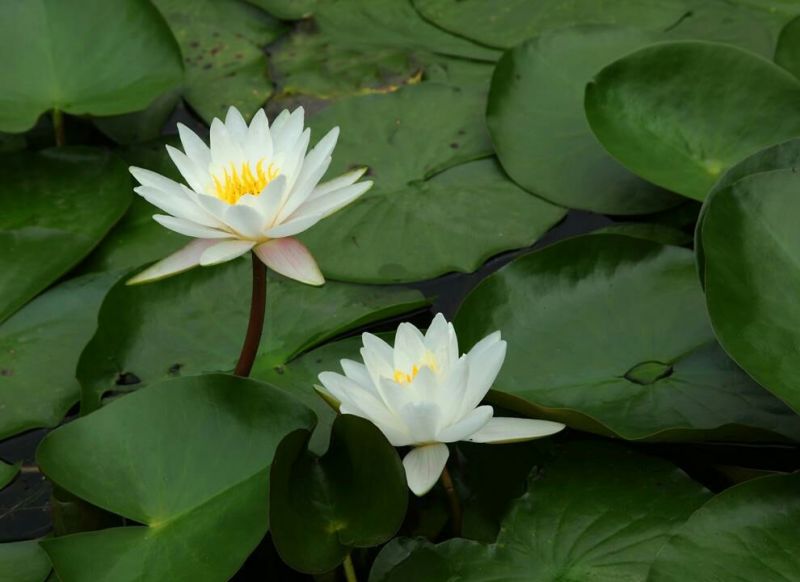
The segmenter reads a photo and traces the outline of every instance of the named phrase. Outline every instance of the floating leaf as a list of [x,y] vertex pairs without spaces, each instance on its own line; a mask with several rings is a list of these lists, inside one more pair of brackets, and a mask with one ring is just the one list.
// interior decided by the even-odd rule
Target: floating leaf
[[797,540],[797,522],[800,517],[800,499],[797,494],[800,483],[800,474],[759,478],[733,487],[719,494],[691,516],[659,554],[647,579],[648,582],[716,582],[722,580],[729,582],[748,582],[758,580],[797,581],[800,570],[800,545]]
[[464,349],[494,330],[501,330],[509,345],[506,360],[495,385],[494,401],[518,411],[560,420],[576,428],[633,439],[667,440],[706,439],[719,440],[776,440],[777,435],[800,440],[800,418],[741,372],[717,345],[708,318],[690,250],[622,236],[597,234],[568,240],[521,257],[482,282],[463,303],[455,322]]
[[353,549],[379,545],[391,538],[400,527],[405,517],[408,495],[404,469],[397,453],[378,428],[369,421],[352,415],[338,416],[333,424],[329,449],[319,458],[306,449],[311,433],[303,430],[290,434],[282,441],[275,454],[270,477],[270,519],[272,539],[282,559],[296,570],[319,574],[335,569]]
[[153,0],[166,19],[180,46],[186,67],[185,100],[209,124],[214,117],[224,117],[229,106],[236,106],[248,119],[264,104],[272,92],[272,85],[268,77],[268,67],[263,47],[277,38],[283,30],[281,24],[253,6],[238,0],[195,0],[191,3],[180,0]]
[[758,173],[745,177],[716,193],[707,206],[702,225],[706,298],[714,329],[723,347],[752,377],[795,409],[800,411],[800,393],[797,382],[800,365],[795,355],[800,339],[800,311],[795,300],[797,288],[800,284],[800,238],[795,219],[800,209],[800,176],[791,169]]
[[[82,354],[78,368],[78,378],[83,388],[82,406],[86,412],[99,406],[101,395],[110,390],[128,390],[139,385],[174,376],[233,369],[240,351],[248,319],[251,286],[249,261],[242,259],[211,268],[199,267],[187,273],[148,285],[126,286],[122,280],[109,293],[100,310],[97,332]],[[376,288],[330,282],[318,289],[276,276],[270,276],[267,293],[267,318],[260,352],[264,365],[276,366],[284,364],[302,352],[342,332],[425,305],[422,294],[413,290]]]
[[277,18],[285,20],[295,20],[305,18],[311,16],[318,0],[247,0],[248,2],[265,10]]
[[283,436],[295,430],[312,427],[312,412],[268,385],[231,376],[211,375],[177,379],[150,386],[49,434],[38,448],[37,460],[44,473],[58,485],[96,505],[143,525],[86,532],[42,541],[61,581],[127,582],[137,580],[177,580],[214,581],[230,579],[262,538],[268,527],[268,472],[275,449]]
[[181,96],[181,90],[177,89],[163,94],[154,100],[145,110],[116,116],[96,118],[93,121],[96,127],[108,137],[120,144],[130,144],[144,142],[158,138],[169,118],[173,114]]
[[36,540],[0,544],[0,579],[9,582],[43,582],[51,572],[51,566],[47,555]]
[[528,246],[562,218],[565,211],[528,194],[507,179],[493,159],[474,161],[492,152],[482,120],[483,95],[477,91],[432,83],[404,87],[395,93],[342,99],[311,120],[315,131],[321,134],[337,124],[347,128],[341,135],[330,174],[365,165],[376,185],[360,200],[322,222],[301,236],[317,257],[323,270],[330,278],[369,283],[405,282],[430,278],[452,271],[474,272],[487,258],[503,251]]
[[55,108],[71,114],[114,115],[144,109],[158,96],[179,84],[183,74],[179,52],[171,34],[156,10],[145,0],[118,0],[114,2],[99,2],[95,0],[72,0],[68,2],[48,0],[5,1],[0,9],[0,54],[14,56],[2,60],[0,71],[3,83],[0,93],[0,131],[22,132],[32,128],[41,114]]
[[14,315],[0,326],[0,440],[32,428],[57,426],[68,411],[80,398],[80,387],[75,378],[75,370],[81,351],[94,332],[100,305],[107,291],[118,278],[117,274],[108,273],[99,275],[88,275],[65,282],[43,294]]
[[34,154],[25,152],[0,158],[0,174],[4,175],[0,189],[0,248],[4,249],[0,262],[0,322],[59,278],[91,251],[125,211],[131,200],[130,180],[124,165],[105,151],[63,148]]
[[531,475],[528,491],[511,507],[495,544],[485,544],[456,538],[435,546],[420,540],[396,540],[387,545],[377,559],[370,578],[372,582],[399,582],[408,580],[478,582],[506,580],[534,580],[541,582],[576,580],[643,582],[653,560],[674,531],[708,498],[708,493],[679,470],[664,461],[634,453],[605,443],[576,443],[567,447]]
[[20,463],[10,464],[0,461],[0,489],[1,489],[8,485],[15,478],[19,471],[20,467]]
[[613,63],[600,72],[586,90],[586,114],[593,131],[607,150],[633,172],[654,183],[701,201],[722,173],[736,163],[759,150],[800,134],[800,82],[787,72],[755,54],[727,45],[702,42],[676,42],[658,44],[638,51]]

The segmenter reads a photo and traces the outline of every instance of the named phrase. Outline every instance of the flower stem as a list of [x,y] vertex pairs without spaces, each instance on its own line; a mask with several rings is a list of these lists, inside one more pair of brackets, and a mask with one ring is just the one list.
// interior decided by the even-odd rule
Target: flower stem
[[342,565],[344,570],[345,578],[347,582],[357,582],[357,578],[352,560],[350,552],[348,553],[345,558]]
[[463,519],[462,514],[461,504],[453,482],[447,467],[445,467],[441,475],[441,482],[448,497],[451,516],[451,526],[453,537],[461,537],[462,523]]
[[249,322],[242,350],[234,371],[235,375],[243,377],[249,376],[258,351],[264,323],[266,304],[267,269],[263,262],[257,257],[255,253],[251,253],[252,263],[252,292]]
[[54,131],[55,141],[56,147],[61,147],[65,145],[65,140],[64,119],[62,111],[56,108],[52,109],[52,120]]

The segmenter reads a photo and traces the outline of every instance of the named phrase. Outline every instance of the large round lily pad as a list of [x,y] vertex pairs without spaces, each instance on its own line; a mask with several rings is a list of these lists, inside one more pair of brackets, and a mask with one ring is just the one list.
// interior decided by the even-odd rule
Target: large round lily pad
[[483,95],[478,91],[431,83],[406,87],[393,93],[343,99],[312,119],[312,126],[320,135],[336,124],[345,128],[337,146],[331,176],[352,167],[367,166],[375,185],[363,198],[319,224],[301,236],[315,254],[325,275],[335,279],[372,283],[403,282],[431,278],[452,271],[473,271],[493,254],[531,244],[562,217],[565,211],[526,193],[507,178],[493,159],[472,161],[492,153],[483,121]]
[[10,582],[44,582],[51,571],[51,565],[46,553],[40,546],[38,540],[24,541],[0,544],[0,579]]
[[0,174],[3,178],[0,188],[0,246],[3,250],[0,260],[0,322],[60,277],[91,251],[125,211],[131,200],[130,179],[124,164],[105,151],[79,148],[73,149],[47,150],[36,154],[27,153],[5,156],[0,160]]
[[800,518],[800,498],[797,494],[800,483],[800,474],[759,478],[736,486],[721,493],[695,512],[663,549],[653,565],[648,582],[715,582],[723,580],[727,582],[795,582],[800,580],[800,541],[798,541],[796,524]]
[[[248,320],[251,282],[249,260],[241,259],[215,267],[199,267],[187,273],[146,285],[126,286],[122,280],[108,294],[100,310],[97,332],[82,353],[78,368],[78,378],[82,386],[82,405],[86,412],[99,406],[101,397],[106,391],[136,389],[141,384],[175,376],[232,369],[240,352]],[[265,362],[273,366],[282,365],[300,353],[338,334],[373,321],[401,314],[424,305],[425,301],[419,292],[407,289],[366,287],[332,282],[318,288],[270,275],[267,292],[267,316],[260,350]]]
[[630,439],[673,440],[710,438],[732,440],[800,438],[800,417],[741,372],[719,347],[712,332],[690,250],[620,235],[598,234],[568,240],[519,258],[485,280],[464,302],[455,321],[464,349],[494,330],[501,330],[509,345],[506,360],[495,385],[494,401],[518,410],[559,420],[578,428]]
[[66,282],[41,295],[0,326],[0,439],[37,427],[52,427],[60,423],[66,413],[80,398],[80,387],[75,378],[77,362],[84,345],[92,338],[97,322],[97,316],[102,300],[119,275],[112,273],[86,275]]
[[800,283],[800,232],[796,227],[795,217],[800,213],[800,177],[792,169],[764,172],[745,177],[715,194],[706,209],[701,233],[705,258],[705,290],[711,321],[723,347],[751,376],[794,408],[800,411],[800,389],[797,382],[800,364],[795,356],[800,339],[800,311],[795,300]]
[[0,54],[6,55],[0,66],[0,131],[21,132],[30,129],[42,113],[54,108],[73,114],[114,115],[143,109],[160,94],[180,84],[183,73],[180,54],[170,31],[148,0],[118,0],[111,2],[100,0],[10,0],[0,5]]
[[508,513],[495,543],[487,544],[458,539],[435,545],[419,540],[400,539],[387,545],[377,559],[370,578],[371,582],[404,582],[408,580],[478,582],[493,582],[503,580],[535,580],[539,582],[575,581],[620,582],[643,582],[654,559],[671,535],[709,496],[708,492],[670,464],[603,443],[579,443],[567,447],[531,474],[527,493],[516,502]]
[[268,526],[268,471],[280,439],[293,430],[312,427],[314,417],[308,409],[268,385],[231,376],[211,375],[177,379],[151,386],[49,434],[41,444],[36,457],[44,473],[59,486],[100,507],[140,524],[48,539],[42,542],[61,581],[131,582],[135,580],[177,580],[216,581],[231,578],[264,535]]
[[784,70],[765,59],[733,46],[706,42],[687,41],[659,44],[645,48],[623,58],[603,69],[586,89],[585,107],[588,120],[595,134],[606,149],[632,171],[651,182],[692,198],[702,200],[722,173],[736,163],[761,149],[800,135],[800,81]]

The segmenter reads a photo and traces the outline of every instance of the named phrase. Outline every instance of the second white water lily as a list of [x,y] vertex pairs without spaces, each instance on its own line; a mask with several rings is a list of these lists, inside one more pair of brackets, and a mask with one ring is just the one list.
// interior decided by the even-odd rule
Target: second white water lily
[[269,267],[281,274],[308,284],[317,285],[325,282],[315,261],[304,245],[292,237],[355,200],[371,187],[371,181],[358,182],[365,169],[360,169],[319,184],[331,162],[331,157],[340,131],[335,127],[309,152],[310,130],[304,127],[304,113],[301,107],[291,113],[285,109],[270,126],[263,110],[258,111],[249,126],[235,108],[231,107],[224,122],[215,118],[211,125],[209,146],[184,125],[178,125],[183,151],[167,146],[169,154],[187,184],[182,184],[149,170],[132,167],[131,172],[140,184],[134,191],[167,214],[158,214],[153,217],[167,229],[198,239],[136,276],[129,283],[138,283],[162,278],[199,265],[207,266],[231,260],[251,250]]
[[325,371],[318,376],[323,385],[340,403],[340,413],[355,415],[372,421],[394,446],[414,446],[403,460],[410,489],[417,495],[423,495],[431,489],[444,470],[449,454],[447,443],[465,440],[480,443],[502,443],[529,440],[557,433],[564,428],[563,424],[549,421],[511,418],[495,418],[492,406],[480,404],[496,378],[506,355],[506,342],[501,339],[500,332],[493,333],[476,344],[469,353],[460,356],[455,330],[439,313],[424,335],[410,323],[402,323],[397,330],[394,348],[373,334],[363,333],[362,363],[349,360],[340,361],[345,375]]

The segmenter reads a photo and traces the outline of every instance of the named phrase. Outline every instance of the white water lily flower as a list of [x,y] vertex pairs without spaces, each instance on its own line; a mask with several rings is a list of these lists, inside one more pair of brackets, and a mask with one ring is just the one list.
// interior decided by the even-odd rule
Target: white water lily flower
[[182,124],[177,124],[184,151],[167,145],[168,153],[187,184],[181,184],[152,171],[131,166],[130,171],[140,184],[134,191],[167,214],[157,214],[153,218],[168,229],[198,239],[131,279],[130,284],[159,279],[200,265],[207,266],[231,260],[251,250],[270,268],[290,278],[312,285],[324,284],[324,279],[308,249],[293,237],[355,200],[371,187],[371,181],[357,182],[366,169],[353,171],[323,183],[319,183],[329,166],[339,132],[338,127],[330,130],[309,153],[310,129],[304,127],[304,109],[285,110],[275,118],[270,128],[265,112],[259,109],[248,126],[237,109],[231,106],[224,122],[214,118],[210,128],[210,144],[206,145],[197,135]]
[[394,348],[370,333],[363,334],[362,363],[346,360],[340,361],[345,375],[326,371],[319,375],[320,382],[340,403],[340,412],[365,418],[374,423],[394,446],[414,446],[403,460],[409,488],[420,497],[432,488],[444,469],[449,453],[446,443],[465,441],[481,443],[502,443],[528,440],[547,436],[561,431],[565,425],[550,421],[512,418],[494,418],[492,406],[479,405],[496,378],[506,355],[506,343],[496,331],[476,344],[469,353],[460,356],[454,327],[439,313],[424,335],[411,323],[403,323],[398,327]]

